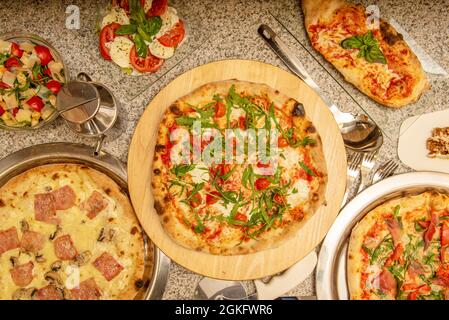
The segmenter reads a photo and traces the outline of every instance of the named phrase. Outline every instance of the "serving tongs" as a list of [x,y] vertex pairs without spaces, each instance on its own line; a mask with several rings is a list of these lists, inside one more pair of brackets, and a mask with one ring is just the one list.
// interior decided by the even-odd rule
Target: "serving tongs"
[[290,70],[318,94],[331,111],[339,127],[346,147],[354,151],[361,152],[371,152],[380,148],[383,143],[383,136],[380,129],[369,117],[364,114],[350,113],[342,112],[322,91],[316,83],[310,76],[301,62],[268,25],[261,24],[258,29],[259,34],[268,44]]

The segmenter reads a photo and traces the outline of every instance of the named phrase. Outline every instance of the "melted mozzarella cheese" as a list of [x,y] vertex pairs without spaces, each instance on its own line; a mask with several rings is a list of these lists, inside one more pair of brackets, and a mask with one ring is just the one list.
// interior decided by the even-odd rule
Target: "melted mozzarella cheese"
[[122,25],[131,23],[124,9],[117,7],[113,7],[109,13],[102,19],[101,28],[102,28],[107,25],[115,22]]
[[211,206],[218,211],[221,214],[226,217],[228,217],[230,214],[232,210],[232,205],[230,204],[229,203],[226,207],[222,201],[220,201],[216,203]]
[[161,15],[162,23],[161,29],[159,31],[155,36],[155,38],[158,38],[162,36],[167,32],[173,28],[175,24],[179,22],[179,17],[178,17],[176,9],[172,8],[173,7],[168,7],[166,11]]
[[298,180],[292,187],[289,192],[287,196],[287,203],[293,208],[297,206],[308,199],[309,191],[310,193],[310,188],[306,180]]
[[109,46],[111,59],[118,65],[123,68],[131,68],[130,57],[130,53],[132,48],[134,44],[131,40],[126,37],[117,36],[114,41],[107,45]]
[[209,181],[210,175],[209,176],[209,171],[206,165],[202,163],[198,164],[197,164],[194,169],[189,172],[190,175],[194,183],[196,183],[196,184]]
[[152,55],[162,59],[167,59],[173,56],[173,55],[175,51],[174,47],[167,47],[163,45],[156,39],[157,40],[155,40],[149,44],[149,49]]
[[230,116],[230,120],[233,121],[239,120],[240,117],[245,117],[246,114],[244,110],[240,108],[232,108],[232,110]]
[[278,157],[280,165],[285,168],[290,168],[298,164],[302,159],[301,155],[298,151],[291,147],[287,147],[285,148],[280,150],[282,155]]

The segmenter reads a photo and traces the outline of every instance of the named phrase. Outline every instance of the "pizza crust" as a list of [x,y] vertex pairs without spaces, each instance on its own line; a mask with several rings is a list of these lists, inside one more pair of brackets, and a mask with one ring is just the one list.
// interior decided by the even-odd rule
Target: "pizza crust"
[[[317,141],[316,145],[310,148],[310,154],[316,167],[323,175],[319,181],[319,185],[313,196],[313,200],[309,200],[309,206],[304,219],[264,234],[260,239],[256,240],[251,239],[241,244],[237,241],[230,242],[225,246],[221,244],[217,246],[200,238],[195,236],[193,232],[180,222],[175,213],[178,209],[173,204],[174,198],[167,189],[165,177],[168,173],[166,166],[162,163],[161,155],[164,151],[164,147],[169,129],[175,122],[175,118],[183,114],[190,105],[196,105],[210,99],[215,94],[226,95],[233,84],[237,93],[253,96],[266,96],[277,105],[282,106],[285,113],[290,114],[298,102],[275,90],[266,85],[236,80],[228,80],[207,84],[202,86],[186,96],[179,99],[169,106],[160,123],[156,145],[151,179],[155,211],[159,215],[162,226],[169,236],[177,243],[187,248],[202,252],[220,255],[233,255],[254,253],[262,250],[275,248],[291,238],[299,231],[301,227],[325,201],[325,195],[327,179],[327,169],[322,148],[321,138],[305,114],[303,121],[294,120],[295,132],[301,136],[308,130],[307,135]],[[190,209],[186,206],[185,210]]]

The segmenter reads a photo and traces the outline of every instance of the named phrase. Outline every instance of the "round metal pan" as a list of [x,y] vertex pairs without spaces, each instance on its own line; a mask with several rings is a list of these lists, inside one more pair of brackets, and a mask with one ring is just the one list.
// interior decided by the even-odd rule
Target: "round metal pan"
[[[94,148],[79,144],[67,143],[50,143],[33,146],[23,149],[8,156],[0,160],[0,187],[13,177],[27,170],[41,165],[59,163],[68,163],[83,164],[99,171],[111,177],[128,195],[127,176],[126,169],[120,161],[112,156],[102,151],[98,152]],[[146,261],[145,276],[145,288],[138,295],[135,299],[149,299],[154,300],[161,299],[167,283],[170,261],[145,235],[145,257]]]
[[414,195],[428,191],[437,191],[443,193],[449,194],[449,174],[433,172],[415,172],[397,175],[381,181],[363,191],[344,207],[330,229],[322,245],[319,255],[316,274],[316,284],[317,298],[321,300],[345,300],[349,299],[349,293],[347,283],[346,264],[348,244],[350,235],[353,228],[363,217],[373,209],[389,200],[410,195]]

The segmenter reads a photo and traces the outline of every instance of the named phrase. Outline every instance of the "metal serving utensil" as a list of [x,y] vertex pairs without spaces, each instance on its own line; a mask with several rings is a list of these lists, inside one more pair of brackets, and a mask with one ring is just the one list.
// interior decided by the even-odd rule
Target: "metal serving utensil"
[[276,34],[268,25],[261,24],[258,29],[259,34],[286,65],[290,70],[302,80],[318,94],[329,108],[340,128],[345,145],[350,149],[359,152],[370,152],[379,149],[383,143],[383,136],[379,127],[364,114],[348,113],[340,111],[336,105],[327,98],[319,87],[307,72],[301,62],[283,42],[278,38]]

